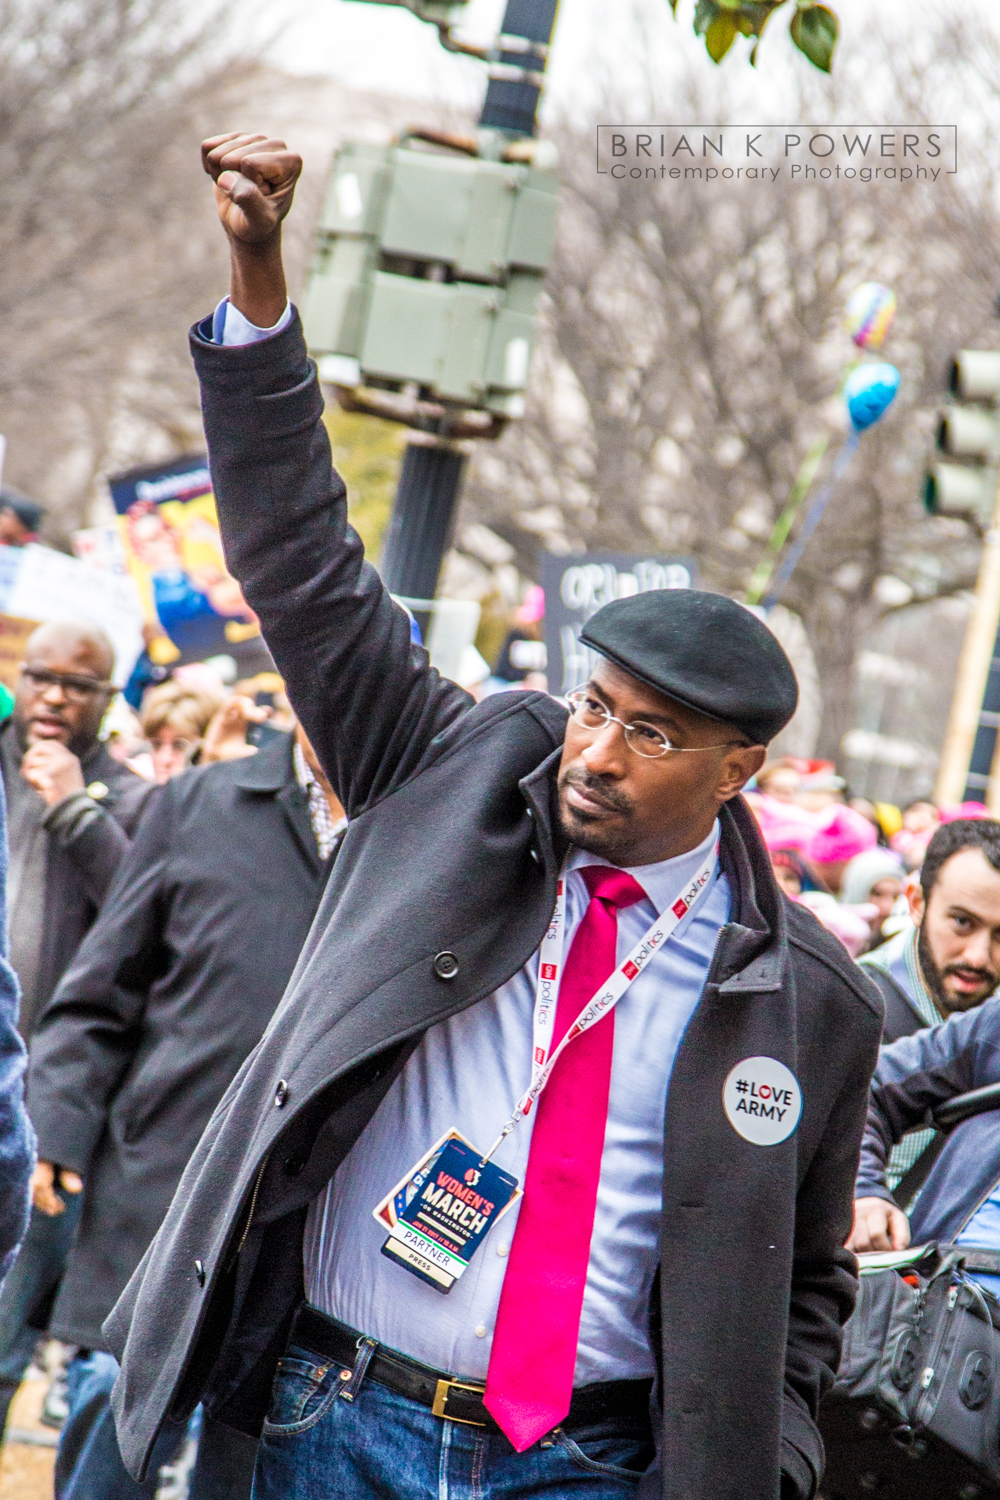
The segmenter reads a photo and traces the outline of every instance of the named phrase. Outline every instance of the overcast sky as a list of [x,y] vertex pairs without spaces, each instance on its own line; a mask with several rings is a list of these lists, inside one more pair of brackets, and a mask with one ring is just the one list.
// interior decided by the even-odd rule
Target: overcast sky
[[[360,0],[264,0],[264,13],[272,24],[284,23],[284,34],[270,55],[274,62],[293,71],[325,74],[356,87],[438,100],[474,110],[484,88],[482,66],[443,52],[434,29],[399,7]],[[596,93],[614,91],[628,97],[633,74],[646,56],[655,56],[665,75],[678,57],[697,51],[710,69],[701,44],[692,34],[693,0],[680,0],[678,23],[672,20],[667,0],[561,0],[548,78],[547,109],[571,113],[588,106]],[[735,53],[724,62],[719,76],[738,95],[742,119],[780,121],[780,104],[790,78],[810,65],[795,52],[787,38],[788,12],[778,12],[761,47],[758,68],[753,72]],[[920,0],[829,0],[840,16],[844,36],[860,40],[874,13],[906,30],[919,24]],[[504,10],[504,0],[471,0],[463,32],[477,41],[495,36]],[[967,15],[989,0],[961,0]]]

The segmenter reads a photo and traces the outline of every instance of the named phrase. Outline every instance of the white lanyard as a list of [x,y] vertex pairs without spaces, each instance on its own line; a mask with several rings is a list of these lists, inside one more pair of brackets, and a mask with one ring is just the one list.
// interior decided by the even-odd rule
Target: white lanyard
[[718,846],[715,842],[692,880],[655,920],[610,977],[592,996],[550,1054],[550,1050],[562,974],[565,921],[565,875],[559,877],[555,910],[540,948],[533,1026],[531,1082],[498,1137],[481,1161],[486,1163],[543,1092],[562,1053],[570,1043],[601,1020],[615,1006],[655,954],[669,940],[709,880],[717,860]]

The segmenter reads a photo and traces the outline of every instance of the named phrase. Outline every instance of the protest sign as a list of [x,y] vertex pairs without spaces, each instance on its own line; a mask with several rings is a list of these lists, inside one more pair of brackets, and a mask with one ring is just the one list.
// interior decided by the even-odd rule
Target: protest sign
[[101,627],[111,639],[116,654],[115,679],[121,685],[127,680],[142,648],[143,613],[135,583],[129,576],[105,576],[76,558],[35,543],[22,547],[0,547],[0,616],[6,617],[5,629],[11,645],[20,632],[22,642],[35,624],[51,620],[88,621]]
[[13,692],[16,688],[20,672],[20,666],[24,659],[24,650],[28,637],[36,629],[39,622],[0,614],[0,683]]
[[[137,585],[147,626],[160,626],[179,649],[181,661],[192,661],[230,651],[247,641],[259,641],[259,624],[225,565],[214,497],[206,457],[195,453],[168,463],[134,469],[110,478],[109,484],[116,512],[123,565]],[[110,560],[115,548],[104,528],[90,528],[80,545]]]
[[598,657],[579,641],[582,627],[599,608],[613,600],[654,589],[695,587],[697,567],[693,559],[602,552],[590,554],[557,556],[547,553],[542,556],[542,583],[545,595],[545,635],[548,688],[557,697],[586,682]]

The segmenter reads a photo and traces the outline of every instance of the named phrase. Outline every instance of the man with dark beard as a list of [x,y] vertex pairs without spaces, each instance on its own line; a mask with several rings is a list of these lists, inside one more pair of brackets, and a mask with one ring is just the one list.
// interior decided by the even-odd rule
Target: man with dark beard
[[914,1130],[930,1108],[955,1095],[997,1080],[995,1059],[1000,1045],[1000,1001],[991,999],[1000,979],[1000,821],[957,820],[940,828],[929,843],[918,888],[909,894],[914,927],[870,955],[865,962],[891,975],[908,996],[923,1025],[883,1050],[875,1077],[857,1190],[855,1230],[848,1245],[856,1252],[906,1247],[910,1240],[961,1238],[968,1243],[1000,1245],[1000,1115],[986,1114],[955,1128],[913,1208],[912,1222],[892,1200],[890,1189],[929,1141],[931,1132]]
[[[962,819],[943,825],[929,842],[919,879],[908,892],[913,925],[861,959],[864,965],[888,974],[903,993],[915,1015],[907,1031],[933,1025],[955,1013],[975,1008],[992,995],[1000,979],[1000,822],[990,819]],[[887,1026],[889,1041],[904,1033],[901,1027],[894,1035]]]

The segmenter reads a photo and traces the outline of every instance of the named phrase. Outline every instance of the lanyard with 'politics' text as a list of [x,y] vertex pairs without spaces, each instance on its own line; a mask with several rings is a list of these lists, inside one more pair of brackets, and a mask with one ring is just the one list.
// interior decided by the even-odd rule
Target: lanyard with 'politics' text
[[570,1043],[601,1020],[620,1000],[657,951],[669,940],[709,880],[716,863],[719,846],[715,843],[692,880],[662,914],[657,916],[640,940],[586,1004],[554,1049],[550,1051],[563,965],[562,954],[565,925],[565,875],[559,877],[555,910],[539,951],[539,963],[533,1023],[532,1073],[530,1083],[496,1140],[480,1161],[485,1165],[543,1092],[562,1053]]

